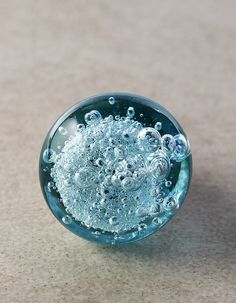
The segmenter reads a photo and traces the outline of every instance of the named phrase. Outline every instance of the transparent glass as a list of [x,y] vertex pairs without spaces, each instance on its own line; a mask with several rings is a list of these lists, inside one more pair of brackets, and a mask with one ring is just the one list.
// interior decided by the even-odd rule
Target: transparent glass
[[125,243],[139,240],[148,236],[162,228],[172,217],[183,203],[189,187],[191,177],[192,161],[189,143],[183,130],[179,124],[169,112],[161,106],[144,97],[126,93],[110,93],[92,97],[78,103],[64,113],[54,124],[47,135],[41,150],[39,168],[40,181],[43,194],[48,205],[55,217],[70,231],[88,240],[109,244]]

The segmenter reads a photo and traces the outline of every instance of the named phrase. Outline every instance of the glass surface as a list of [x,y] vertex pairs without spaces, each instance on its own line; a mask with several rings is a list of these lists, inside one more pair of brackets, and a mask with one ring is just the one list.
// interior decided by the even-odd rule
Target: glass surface
[[44,142],[41,153],[39,169],[41,188],[49,207],[57,219],[67,228],[74,233],[89,240],[111,244],[132,242],[143,238],[157,231],[168,222],[182,204],[188,190],[191,176],[192,161],[189,143],[183,130],[171,114],[161,106],[144,97],[125,93],[110,93],[89,98],[80,102],[68,110],[58,119],[49,132]]

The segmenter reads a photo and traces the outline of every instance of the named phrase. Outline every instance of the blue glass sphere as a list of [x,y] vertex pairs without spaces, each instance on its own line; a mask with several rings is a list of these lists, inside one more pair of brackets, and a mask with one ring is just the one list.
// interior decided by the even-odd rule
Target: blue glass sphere
[[41,187],[47,203],[53,214],[64,226],[77,235],[92,241],[110,244],[126,243],[142,239],[162,228],[172,217],[182,204],[187,193],[190,183],[192,162],[190,146],[183,129],[171,114],[161,106],[144,97],[125,93],[110,93],[92,97],[78,103],[64,113],[54,124],[47,135],[42,147],[40,158],[39,171]]

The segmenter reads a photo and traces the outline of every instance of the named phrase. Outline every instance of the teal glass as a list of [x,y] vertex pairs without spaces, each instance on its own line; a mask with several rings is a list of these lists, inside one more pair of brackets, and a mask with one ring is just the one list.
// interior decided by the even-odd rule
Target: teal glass
[[39,173],[42,192],[49,207],[56,218],[68,229],[77,235],[89,240],[101,243],[112,244],[127,243],[142,239],[161,229],[175,214],[182,204],[188,191],[191,177],[192,159],[189,142],[183,130],[177,121],[168,111],[158,104],[144,97],[127,93],[108,93],[88,98],[78,103],[69,109],[57,120],[48,133],[42,147],[39,164]]

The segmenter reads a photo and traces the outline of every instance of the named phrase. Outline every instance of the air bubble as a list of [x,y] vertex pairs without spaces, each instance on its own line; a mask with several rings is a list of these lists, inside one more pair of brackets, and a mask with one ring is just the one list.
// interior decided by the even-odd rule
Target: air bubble
[[80,132],[85,129],[85,125],[80,123],[81,124],[77,124],[76,128],[78,129],[76,130]]
[[174,149],[175,151],[176,146],[176,142],[173,136],[172,136],[168,134],[167,134],[163,136],[161,140],[161,143],[163,151],[164,151],[169,154],[173,153]]
[[133,107],[129,107],[127,111],[127,115],[129,118],[133,118],[135,115],[135,111]]
[[47,188],[48,186],[48,190],[50,193],[52,188],[53,190],[54,184],[51,180],[49,183],[48,181]]
[[68,133],[66,129],[64,127],[60,126],[58,129],[59,133],[64,136],[66,136]]
[[79,170],[78,170],[75,175],[75,181],[78,186],[82,188],[86,188],[91,186],[93,183],[95,174],[93,169],[89,168],[83,168]]
[[135,213],[136,213],[136,214],[138,217],[143,218],[147,216],[148,214],[147,210],[144,208],[138,208]]
[[159,204],[155,204],[157,205],[153,205],[150,212],[152,216],[154,215],[158,215],[162,212],[161,207]]
[[112,225],[117,225],[118,224],[118,220],[116,216],[111,217],[109,219],[109,223]]
[[179,207],[178,200],[173,196],[169,196],[165,198],[163,204],[163,206],[166,211],[170,211],[170,212],[178,208]]
[[144,223],[140,223],[138,226],[138,231],[141,232],[145,231],[147,229],[147,225]]
[[139,132],[138,137],[138,143],[141,150],[145,152],[152,152],[156,151],[159,147],[160,145],[161,137],[159,132],[153,128],[149,127],[145,128],[144,128]]
[[159,131],[160,130],[162,129],[162,123],[160,122],[156,122],[155,126],[154,127],[155,129]]
[[67,225],[70,224],[71,224],[72,220],[70,216],[67,215],[62,218],[63,223]]
[[116,102],[114,97],[110,97],[109,100],[108,100],[111,105],[114,105],[115,103]]
[[179,134],[175,136],[174,137],[176,145],[175,150],[174,148],[174,153],[172,157],[172,159],[176,161],[176,162],[180,162],[184,160],[188,155],[189,157],[190,152],[190,148],[188,140],[181,134]]
[[168,156],[163,153],[159,152],[160,153],[154,154],[153,159],[150,164],[150,172],[153,176],[155,178],[159,180],[163,180],[169,175],[170,169],[170,161],[168,157]]
[[166,180],[165,185],[167,188],[171,187],[172,183],[171,181],[167,181]]
[[162,224],[163,223],[161,218],[159,217],[155,217],[154,219],[153,217],[152,223],[157,226],[161,226]]
[[93,232],[93,235],[96,237],[94,238],[99,238],[97,237],[101,236],[101,232],[97,231]]
[[84,120],[85,118],[85,121],[88,125],[95,124],[99,123],[102,119],[102,117],[99,111],[95,110],[93,110],[91,111],[85,115]]
[[127,177],[123,179],[121,183],[123,188],[128,191],[133,191],[138,189],[141,185],[138,181],[135,180],[131,177]]
[[46,149],[43,154],[43,158],[44,162],[49,163],[53,163],[55,160],[56,156],[56,152],[52,149]]

